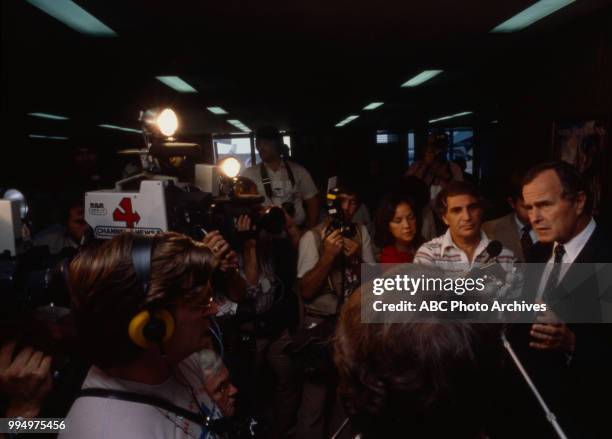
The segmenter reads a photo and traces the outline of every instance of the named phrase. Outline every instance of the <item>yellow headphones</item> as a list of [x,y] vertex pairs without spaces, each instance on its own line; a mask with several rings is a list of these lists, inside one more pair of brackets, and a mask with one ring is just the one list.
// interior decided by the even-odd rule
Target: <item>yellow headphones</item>
[[[170,312],[162,308],[156,308],[149,307],[137,313],[130,321],[128,327],[128,334],[133,343],[142,348],[147,349],[159,346],[168,341],[174,333],[175,325],[174,319]],[[145,299],[148,292],[152,253],[154,243],[153,238],[136,236],[132,245],[132,260],[137,280],[142,287]]]

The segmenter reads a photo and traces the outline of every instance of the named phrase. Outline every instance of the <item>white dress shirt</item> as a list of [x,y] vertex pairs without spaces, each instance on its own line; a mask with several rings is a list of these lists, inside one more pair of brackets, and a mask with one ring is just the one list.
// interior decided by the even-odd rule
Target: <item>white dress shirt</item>
[[[579,234],[563,245],[565,252],[562,258],[559,279],[560,283],[570,266],[575,260],[582,250],[592,235],[597,225],[592,217],[590,221],[587,225]],[[551,258],[548,261],[544,270],[539,286],[537,296],[537,301],[542,298],[547,281],[554,264],[554,258],[555,250],[560,243],[556,242],[555,241]]]

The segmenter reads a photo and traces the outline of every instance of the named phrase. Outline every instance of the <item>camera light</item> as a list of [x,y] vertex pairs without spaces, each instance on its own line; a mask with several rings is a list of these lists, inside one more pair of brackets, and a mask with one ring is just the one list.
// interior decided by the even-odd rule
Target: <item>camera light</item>
[[173,136],[178,128],[178,119],[175,112],[170,109],[164,109],[159,115],[156,120],[156,123],[161,133],[165,136],[169,137]]
[[220,162],[219,165],[222,173],[226,176],[230,178],[237,177],[240,171],[241,165],[237,159],[232,157],[228,157]]
[[23,193],[16,189],[7,189],[1,198],[2,199],[9,200],[17,202],[19,206],[19,210],[21,219],[24,220],[28,214],[29,208],[27,201]]

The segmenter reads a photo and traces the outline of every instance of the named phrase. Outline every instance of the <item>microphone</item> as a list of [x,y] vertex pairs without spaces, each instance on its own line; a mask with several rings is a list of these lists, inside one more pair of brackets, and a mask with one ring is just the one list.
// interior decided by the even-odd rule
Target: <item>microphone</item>
[[505,329],[501,334],[502,343],[504,348],[508,353],[517,369],[518,370],[542,409],[548,422],[550,423],[559,439],[567,439],[567,436],[557,420],[555,414],[551,411],[520,360],[506,336]]
[[498,262],[497,257],[503,251],[503,246],[500,241],[494,240],[489,242],[482,254],[484,258],[481,263],[471,269],[468,274],[468,277],[475,278],[483,278],[486,285],[495,290],[495,296],[500,297],[504,295],[507,289],[507,272]]
[[500,241],[496,240],[491,240],[486,248],[484,252],[486,256],[485,261],[484,259],[483,264],[491,263],[491,261],[497,262],[496,259],[502,251],[503,247]]

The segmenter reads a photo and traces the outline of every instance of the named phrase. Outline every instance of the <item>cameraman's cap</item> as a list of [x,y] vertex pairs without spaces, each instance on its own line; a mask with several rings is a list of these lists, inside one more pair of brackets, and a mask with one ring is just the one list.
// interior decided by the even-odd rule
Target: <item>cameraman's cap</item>
[[276,127],[272,126],[264,126],[256,129],[256,138],[259,139],[272,140],[277,142],[282,143],[282,135]]

